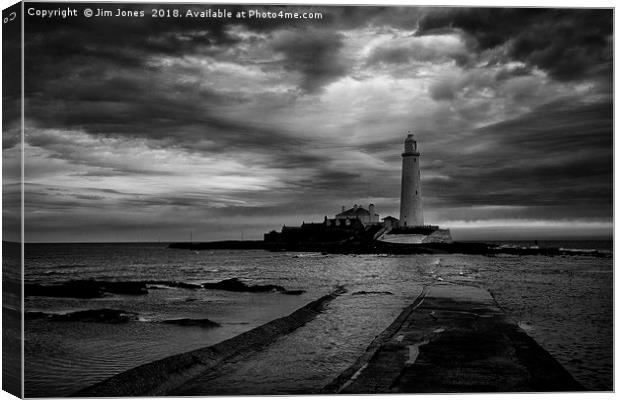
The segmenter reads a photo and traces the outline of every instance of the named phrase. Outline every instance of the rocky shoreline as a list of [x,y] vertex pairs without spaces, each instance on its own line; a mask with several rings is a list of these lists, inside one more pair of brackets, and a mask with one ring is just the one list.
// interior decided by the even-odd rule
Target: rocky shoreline
[[269,292],[275,292],[287,295],[298,295],[303,294],[305,290],[289,290],[279,285],[268,284],[258,285],[249,285],[237,278],[231,278],[216,282],[208,282],[201,284],[197,284],[175,281],[150,280],[146,281],[110,281],[88,280],[72,280],[48,285],[36,284],[25,284],[25,296],[85,298],[100,298],[112,294],[139,296],[148,294],[149,289],[156,289],[158,285],[192,290],[209,289],[236,292],[264,293]]

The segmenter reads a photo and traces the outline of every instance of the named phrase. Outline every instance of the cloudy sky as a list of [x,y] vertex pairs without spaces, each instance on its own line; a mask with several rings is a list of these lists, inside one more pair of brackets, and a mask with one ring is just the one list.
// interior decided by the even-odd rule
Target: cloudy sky
[[[402,144],[408,130],[415,134],[421,149],[422,186],[426,221],[451,228],[456,239],[604,237],[612,233],[613,198],[612,11],[600,10],[379,7],[251,7],[176,5],[181,11],[211,9],[321,12],[321,20],[150,19],[151,5],[133,4],[121,8],[147,10],[144,18],[89,18],[55,19],[26,18],[25,76],[26,234],[27,241],[83,241],[188,240],[192,231],[194,240],[257,239],[266,231],[334,215],[344,205],[375,203],[380,216],[398,216]],[[10,160],[19,151],[18,140],[4,136],[4,157]],[[36,4],[37,9],[63,6]],[[97,5],[114,11],[119,5]],[[81,13],[85,6],[73,4]]]

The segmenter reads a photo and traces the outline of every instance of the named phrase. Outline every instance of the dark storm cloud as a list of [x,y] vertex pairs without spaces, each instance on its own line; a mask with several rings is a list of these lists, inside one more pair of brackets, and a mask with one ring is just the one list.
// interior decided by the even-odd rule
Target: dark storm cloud
[[[234,20],[191,18],[127,18],[117,17],[97,18],[43,19],[26,16],[26,26],[29,42],[25,45],[45,51],[43,44],[47,43],[54,49],[54,53],[62,57],[69,57],[77,55],[132,65],[142,64],[144,54],[186,54],[193,51],[198,47],[212,48],[217,45],[230,45],[239,41],[225,30],[230,24],[243,23],[245,20]],[[115,12],[117,8],[124,10],[141,10],[150,15],[152,9],[159,9],[161,5],[135,4],[128,5],[118,4],[107,4],[102,7]],[[52,3],[37,3],[37,8],[53,9],[59,5]],[[224,6],[211,5],[212,9],[219,7],[235,12],[241,8],[233,5]],[[203,11],[205,7],[186,5],[183,10]],[[73,5],[79,7],[93,7],[93,4]],[[49,50],[41,56],[53,54]]]
[[[220,152],[241,142],[256,151],[279,157],[280,165],[293,167],[302,163],[307,165],[320,163],[324,157],[308,154],[294,154],[296,149],[306,144],[302,139],[292,139],[289,133],[256,120],[250,125],[245,121],[220,116],[218,110],[227,105],[241,105],[249,100],[238,93],[224,93],[196,86],[193,82],[161,81],[158,68],[145,62],[151,57],[171,55],[213,55],[225,51],[240,40],[224,30],[228,25],[219,21],[184,20],[182,24],[175,21],[154,22],[150,19],[127,22],[122,19],[111,18],[107,24],[75,21],[60,25],[46,20],[26,25],[31,32],[26,48],[27,58],[33,61],[26,66],[29,78],[26,85],[29,123],[38,128],[81,130],[93,134],[110,136],[143,137],[152,140],[150,146],[179,146],[193,152]],[[273,43],[274,49],[284,55],[282,67],[300,73],[300,88],[308,92],[318,91],[321,86],[346,73],[346,66],[337,55],[342,45],[340,35],[314,30],[288,30]],[[247,23],[258,32],[276,29],[289,23]],[[32,145],[45,146],[41,138],[30,137]],[[196,75],[199,71],[178,71]]]
[[[336,30],[374,25],[379,26],[401,26],[414,27],[420,11],[416,8],[370,7],[320,7],[324,18],[314,20],[309,24],[301,24],[291,19],[232,19],[168,18],[164,19],[150,18],[116,18],[94,19],[79,18],[62,20],[37,18],[26,16],[26,34],[25,53],[30,62],[25,65],[25,71],[29,78],[25,93],[40,94],[42,84],[57,80],[61,82],[69,79],[75,82],[98,76],[110,68],[125,68],[140,69],[147,73],[151,67],[145,64],[149,56],[220,55],[244,40],[229,31],[229,27],[239,25],[253,32],[269,34],[283,28],[286,32],[273,43],[274,48],[285,55],[284,68],[301,73],[300,89],[309,92],[319,90],[321,86],[348,73],[348,64],[339,53],[342,46],[342,37]],[[234,13],[241,10],[276,11],[293,9],[297,12],[320,10],[316,7],[301,6],[239,6],[210,4],[210,9],[225,8]],[[148,13],[159,5],[134,4],[130,5],[115,4],[113,9],[134,10],[143,10]],[[56,8],[56,3],[37,3],[38,8]],[[186,6],[182,10],[204,11],[204,6]],[[117,85],[110,90],[131,90],[131,86]],[[105,94],[105,87],[103,92],[94,89],[90,92]],[[66,90],[62,97],[69,95],[72,91]]]
[[325,11],[325,21],[330,27],[344,30],[371,27],[376,28],[380,28],[385,32],[390,32],[396,29],[403,29],[411,32],[417,28],[418,20],[422,14],[435,9],[431,8],[409,7],[371,6],[341,7],[342,6],[328,6],[320,9]]
[[477,8],[442,9],[421,17],[419,35],[432,34],[447,28],[461,30],[473,38],[472,50],[483,51],[506,45],[507,58],[521,61],[544,70],[556,79],[564,81],[578,80],[588,75],[610,74],[612,64],[612,52],[613,14],[611,10],[580,10],[508,8],[481,9]]
[[[259,121],[247,122],[221,116],[205,107],[211,104],[220,108],[228,104],[243,104],[244,100],[234,95],[225,95],[207,90],[200,90],[188,84],[158,82],[150,80],[148,73],[137,76],[98,78],[94,71],[91,76],[75,81],[53,81],[42,83],[43,92],[28,98],[29,121],[38,128],[80,130],[93,134],[116,137],[149,139],[148,146],[165,148],[176,147],[183,148],[190,152],[218,153],[233,148],[240,143],[256,152],[278,158],[278,162],[282,167],[309,166],[324,162],[324,156],[296,151],[306,145],[309,140],[293,137],[287,132]],[[37,132],[37,135],[26,135],[29,145],[44,147],[69,160],[90,160],[88,151],[73,143],[75,138]]]
[[349,69],[339,53],[343,46],[342,35],[333,32],[316,30],[309,31],[296,31],[286,32],[277,39],[273,45],[275,50],[284,54],[286,58],[283,64],[285,69],[299,72],[303,75],[300,85],[301,89],[309,93],[313,93],[328,83],[347,74]]
[[433,171],[449,177],[448,181],[431,181],[426,184],[425,194],[430,194],[433,203],[453,206],[472,205],[485,206],[562,206],[574,213],[582,208],[595,209],[598,216],[611,217],[613,196],[613,140],[612,129],[613,111],[611,102],[587,104],[576,103],[574,98],[549,104],[521,117],[484,128],[469,135],[465,135],[454,143],[456,149],[461,148],[462,153],[443,154],[441,158],[445,163]]
[[438,63],[453,60],[460,66],[464,66],[470,63],[471,56],[464,50],[446,50],[434,46],[426,46],[414,43],[407,46],[400,45],[392,47],[387,46],[376,48],[370,55],[368,61],[369,65],[380,63],[395,64],[407,64],[412,61],[429,62],[436,62]]
[[207,90],[196,89],[187,84],[157,81],[158,76],[152,71],[115,70],[115,66],[109,62],[91,64],[79,59],[72,62],[65,60],[64,65],[70,72],[65,79],[30,81],[27,86],[33,92],[28,98],[28,108],[33,111],[29,118],[48,128],[84,129],[92,133],[133,133],[137,135],[150,134],[156,139],[165,132],[170,133],[170,127],[195,122],[225,129],[226,123],[220,119],[201,110],[201,104],[207,101],[223,104],[239,100]]
[[452,100],[456,98],[456,93],[458,89],[456,85],[452,80],[447,79],[439,82],[434,85],[430,88],[430,93],[431,98],[438,101],[447,100]]
[[[193,123],[207,127],[212,125],[219,131],[227,131],[227,123],[203,108],[204,102],[222,104],[243,102],[244,98],[175,83],[166,85],[156,81],[156,68],[143,64],[151,55],[218,54],[241,40],[225,30],[226,24],[219,21],[174,20],[163,22],[151,19],[129,22],[113,18],[104,24],[77,20],[62,24],[44,21],[26,25],[32,32],[26,45],[27,58],[33,61],[25,66],[29,77],[26,86],[32,113],[30,118],[40,121],[42,126],[84,127],[88,132],[103,133],[135,132],[139,134],[170,136],[170,128]],[[609,12],[602,10],[583,10],[578,13],[558,10],[498,9],[430,9],[420,20],[420,32],[424,34],[436,32],[448,26],[461,29],[473,36],[478,49],[485,49],[511,42],[509,54],[513,57],[548,70],[559,79],[575,78],[604,67],[610,60],[608,37],[611,33]],[[347,74],[350,68],[341,53],[342,35],[333,31],[338,26],[366,26],[374,24],[415,25],[420,11],[411,7],[397,10],[393,8],[336,7],[328,9],[326,21],[319,23],[327,29],[290,28],[272,43],[273,48],[285,56],[282,65],[285,69],[300,73],[300,88],[309,93],[315,92],[326,84]],[[459,52],[446,54],[430,47],[379,47],[370,55],[369,62],[408,62],[412,57],[430,61],[448,57],[459,59],[467,56]],[[289,26],[282,23],[245,22],[248,28],[263,32]],[[433,88],[434,99],[451,100],[455,95],[445,83]],[[129,69],[134,74],[110,76],[109,71],[123,71]],[[187,141],[193,143],[197,139],[191,134]],[[57,67],[41,69],[41,65]],[[147,11],[149,6],[139,5]]]
[[[62,67],[41,69],[41,65],[53,65],[50,61],[70,64],[73,59],[81,64],[101,62],[118,67],[145,67],[146,56],[161,55],[176,56],[193,54],[208,55],[218,55],[244,40],[229,31],[230,26],[240,25],[254,32],[269,32],[287,27],[292,30],[305,31],[304,27],[290,20],[284,19],[251,19],[157,18],[115,18],[91,19],[81,18],[62,20],[34,18],[26,16],[27,40],[25,44],[27,58],[33,61],[25,66],[28,75],[38,78],[61,78],[66,72]],[[324,24],[322,20],[315,20],[312,25],[317,32],[308,34],[306,40],[295,33],[291,36],[302,40],[299,57],[303,58],[305,53],[313,48],[330,54],[330,43],[322,43],[321,32],[315,28]],[[149,15],[152,9],[161,7],[157,5],[134,4],[130,5],[114,4],[112,9],[133,10],[142,10]],[[210,4],[208,8],[215,10],[219,8],[235,13],[241,10],[249,11],[248,6],[222,5]],[[206,10],[204,6],[185,5],[179,10],[183,13],[189,10],[198,12]],[[257,5],[250,8],[254,10],[288,10],[286,6],[273,7]],[[282,45],[284,51],[290,55],[292,64],[296,64],[296,57],[285,41]],[[37,3],[38,8],[56,8],[57,4]],[[297,12],[309,9],[308,7],[294,7]],[[306,67],[297,65],[300,69]]]

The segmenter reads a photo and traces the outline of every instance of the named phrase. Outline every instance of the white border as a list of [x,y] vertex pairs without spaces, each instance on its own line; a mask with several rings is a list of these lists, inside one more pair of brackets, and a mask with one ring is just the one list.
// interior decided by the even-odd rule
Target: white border
[[[481,7],[542,7],[565,8],[615,8],[614,2],[609,0],[592,0],[588,1],[578,0],[551,1],[523,0],[518,1],[510,0],[495,1],[491,0],[433,0],[415,1],[389,0],[383,4],[378,0],[359,0],[353,1],[339,0],[335,1],[325,0],[297,0],[279,1],[249,0],[240,2],[227,0],[217,1],[165,1],[161,0],[147,1],[142,0],[130,1],[93,1],[91,2],[124,3],[178,3],[211,4],[288,4],[333,5],[387,5],[414,6],[458,6]],[[540,399],[567,400],[580,399],[586,397],[593,400],[615,398],[615,393],[605,393],[588,392],[584,393],[550,394],[531,394],[527,393],[509,394],[439,395],[387,395],[371,396],[372,399],[388,400],[392,399],[441,400],[465,398],[502,399],[512,400],[523,399]],[[249,397],[239,396],[233,398],[246,400],[265,399],[292,399],[309,396],[257,396]],[[618,338],[618,331],[614,329],[614,387],[620,376],[616,367],[616,345]],[[614,218],[618,209],[615,195],[616,179],[619,175],[620,169],[616,163],[614,157]],[[614,80],[614,132],[616,132],[618,109],[615,99],[615,78]],[[614,305],[618,306],[616,290],[618,275],[614,273]],[[614,40],[614,79],[618,68],[615,62],[615,55],[618,50],[618,42]],[[16,1],[0,0],[0,5],[4,9],[16,3]],[[0,390],[0,400],[14,399],[12,395]],[[357,399],[368,398],[368,396],[341,396],[337,398],[348,399]],[[23,209],[23,184],[24,160],[22,156],[22,211]],[[614,139],[614,156],[618,152],[620,145]],[[310,396],[315,399],[336,398],[333,396]],[[22,98],[22,131],[23,133],[24,103]],[[617,307],[614,307],[614,328],[617,313]],[[614,240],[614,255],[618,252]],[[614,9],[614,33],[616,18]],[[77,1],[68,1],[65,3],[77,3]],[[22,230],[22,244],[24,237],[24,230]],[[22,268],[23,266],[23,246],[22,248]],[[614,238],[617,233],[614,226]],[[24,221],[22,212],[22,229]],[[170,397],[168,399],[185,399]],[[22,42],[22,58],[23,56],[23,40]],[[23,322],[22,324],[22,340],[23,338]],[[22,93],[24,82],[22,78]],[[23,134],[22,136],[22,150],[23,148]],[[2,291],[0,286],[0,297]],[[0,247],[0,257],[2,252]]]

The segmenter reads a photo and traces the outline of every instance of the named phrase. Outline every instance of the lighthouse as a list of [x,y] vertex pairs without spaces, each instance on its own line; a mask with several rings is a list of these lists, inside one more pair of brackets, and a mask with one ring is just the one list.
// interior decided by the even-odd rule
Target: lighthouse
[[404,143],[404,153],[402,153],[402,172],[401,189],[400,212],[400,226],[419,226],[424,225],[423,211],[420,180],[420,171],[419,162],[420,154],[418,150],[417,143],[412,134],[408,134]]

